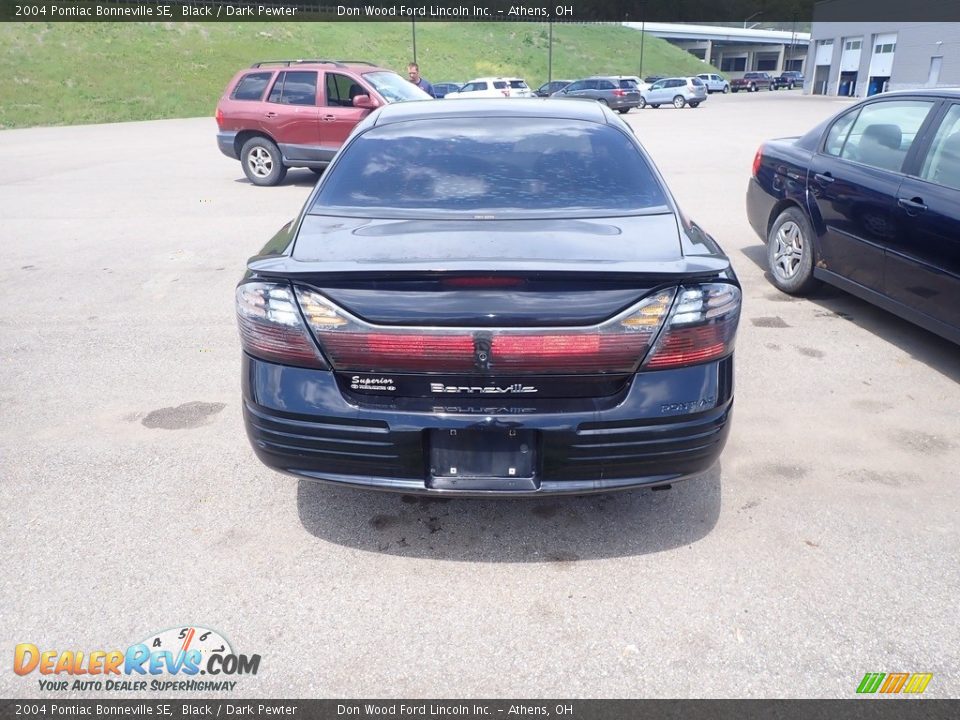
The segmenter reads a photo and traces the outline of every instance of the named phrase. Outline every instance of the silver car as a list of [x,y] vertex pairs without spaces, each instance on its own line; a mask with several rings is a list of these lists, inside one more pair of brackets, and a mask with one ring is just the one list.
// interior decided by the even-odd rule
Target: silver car
[[656,109],[661,105],[670,104],[679,109],[687,105],[694,109],[707,99],[708,95],[706,85],[699,77],[675,77],[661,79],[642,92],[639,107],[644,108],[647,104]]
[[696,76],[701,79],[706,86],[708,93],[721,92],[725,94],[730,92],[730,86],[728,81],[722,76],[717,74],[703,73]]

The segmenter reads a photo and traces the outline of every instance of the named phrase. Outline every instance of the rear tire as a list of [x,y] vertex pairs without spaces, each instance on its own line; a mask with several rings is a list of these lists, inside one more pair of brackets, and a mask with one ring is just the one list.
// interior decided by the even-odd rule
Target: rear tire
[[641,110],[645,108],[647,104],[644,98],[641,97],[638,104],[637,109]]
[[750,87],[750,92],[757,92],[758,88],[757,88],[756,84],[751,84]]
[[682,109],[686,104],[686,100],[681,96],[679,95],[674,98],[672,102],[673,106],[677,109]]
[[723,90],[722,89],[723,94],[727,94],[730,92],[730,88],[729,85],[724,85]]
[[319,168],[315,167],[311,167],[310,170],[312,172],[318,177],[322,176],[326,169],[326,167],[321,167]]
[[690,108],[696,108],[699,106],[700,102],[698,101],[696,102],[690,102],[689,105]]
[[601,105],[609,107],[608,101],[603,98],[599,98],[598,101]]
[[798,207],[790,207],[778,216],[771,227],[767,240],[767,265],[774,285],[783,292],[793,295],[804,295],[811,291],[819,282],[813,277],[814,259],[813,231],[804,213]]
[[739,91],[737,90],[739,89],[735,88],[731,90],[731,92],[736,93]]
[[651,107],[654,109],[658,109],[660,106],[660,104],[651,104]]
[[779,89],[779,87],[773,83],[772,82],[769,86],[769,90],[772,91]]
[[616,111],[621,114],[625,114],[629,112],[630,108],[626,107],[627,108],[620,108]]
[[267,138],[262,136],[257,136],[245,141],[240,154],[241,163],[245,174],[252,184],[260,186],[273,186],[278,184],[286,177],[287,169],[283,164],[281,154],[277,145]]

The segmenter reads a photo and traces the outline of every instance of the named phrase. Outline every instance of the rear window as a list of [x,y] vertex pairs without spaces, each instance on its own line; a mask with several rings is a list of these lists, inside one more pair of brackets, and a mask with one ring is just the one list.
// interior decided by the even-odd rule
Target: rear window
[[448,118],[394,123],[370,129],[345,148],[317,194],[311,212],[367,217],[419,217],[465,213],[498,217],[578,217],[665,211],[666,199],[663,190],[640,151],[626,135],[612,126],[583,121],[536,118],[475,120]]
[[692,85],[697,86],[702,86],[703,84],[702,80],[699,78],[692,78]]
[[623,89],[635,89],[638,87],[636,82],[632,80],[621,79],[619,82],[619,87]]
[[261,99],[273,73],[271,72],[266,72],[262,73],[252,73],[244,76],[238,83],[231,96],[233,100],[258,101]]

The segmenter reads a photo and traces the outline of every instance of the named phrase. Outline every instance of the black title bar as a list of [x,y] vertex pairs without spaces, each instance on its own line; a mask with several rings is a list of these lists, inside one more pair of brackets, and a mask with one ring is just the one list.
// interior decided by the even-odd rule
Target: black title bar
[[503,21],[526,22],[733,22],[753,25],[776,22],[845,21],[945,22],[960,21],[960,0],[782,0],[553,0],[513,2],[502,0],[473,0],[433,2],[369,0],[365,2],[313,2],[299,0],[0,0],[0,22],[100,22],[123,21],[153,22],[184,21],[214,22],[259,21]]
[[287,718],[298,720],[435,720],[441,719],[476,720],[539,718],[582,720],[652,720],[662,718],[674,720],[952,720],[960,716],[960,700],[932,700],[892,697],[843,700],[426,700],[287,700],[263,699],[245,700],[159,699],[125,700],[110,699],[54,700],[48,699],[0,700],[0,718],[93,718],[112,717],[135,718]]

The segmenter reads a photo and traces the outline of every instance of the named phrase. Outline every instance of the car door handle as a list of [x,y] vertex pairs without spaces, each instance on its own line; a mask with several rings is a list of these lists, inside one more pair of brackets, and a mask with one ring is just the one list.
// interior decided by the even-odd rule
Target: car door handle
[[327,115],[322,116],[322,120],[327,122],[336,120],[336,116],[331,114],[327,114]]
[[265,114],[265,117],[269,118],[273,118],[277,116],[277,112],[270,111]]
[[898,198],[898,205],[909,213],[918,213],[927,210],[927,205],[923,203],[922,198],[916,197],[911,199],[903,198]]
[[816,173],[813,177],[820,183],[826,185],[834,182],[835,180],[829,172],[825,173]]

